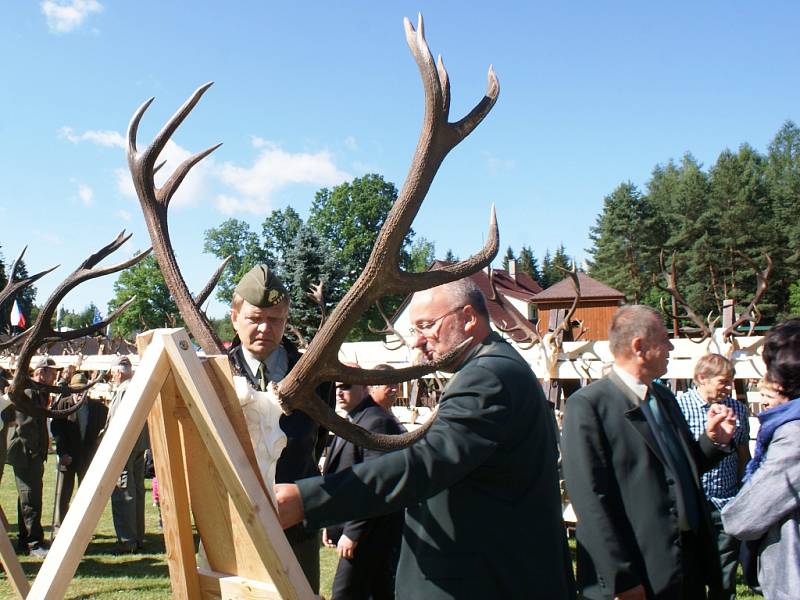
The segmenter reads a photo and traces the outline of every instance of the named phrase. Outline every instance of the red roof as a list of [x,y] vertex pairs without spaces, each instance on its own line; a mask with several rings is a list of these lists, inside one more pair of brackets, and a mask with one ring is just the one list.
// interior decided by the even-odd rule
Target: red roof
[[[615,299],[624,300],[624,294],[613,288],[588,276],[586,273],[578,272],[577,274],[580,286],[580,294],[581,300],[603,300]],[[569,276],[565,278],[539,293],[531,300],[535,303],[559,301],[572,301],[575,297],[575,293],[572,280]]]

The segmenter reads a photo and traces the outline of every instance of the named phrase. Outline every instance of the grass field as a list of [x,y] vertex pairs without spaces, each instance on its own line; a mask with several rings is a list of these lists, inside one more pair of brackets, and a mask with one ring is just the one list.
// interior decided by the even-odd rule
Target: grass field
[[[136,555],[116,556],[111,553],[116,542],[111,516],[110,502],[106,507],[90,544],[66,595],[67,599],[78,599],[165,600],[171,598],[163,537],[157,527],[158,519],[157,510],[151,503],[150,484],[149,479],[146,483],[146,537],[144,553]],[[6,466],[0,489],[0,503],[10,522],[12,543],[16,543],[17,522],[16,497],[12,467]],[[55,462],[52,455],[45,467],[43,525],[49,539],[55,484]],[[330,599],[331,584],[336,567],[336,556],[334,550],[322,548],[321,555],[322,594]],[[19,557],[25,571],[31,580],[38,571],[41,561],[27,557]],[[4,576],[0,581],[0,598],[13,598],[10,586]],[[739,598],[746,600],[761,598],[747,592],[745,586],[739,586]]]

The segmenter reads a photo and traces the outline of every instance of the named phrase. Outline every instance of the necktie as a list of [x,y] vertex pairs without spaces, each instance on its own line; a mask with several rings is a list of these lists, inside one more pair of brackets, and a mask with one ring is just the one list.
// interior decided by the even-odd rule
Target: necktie
[[268,381],[266,367],[264,363],[259,363],[257,374],[259,389],[261,391],[266,391]]

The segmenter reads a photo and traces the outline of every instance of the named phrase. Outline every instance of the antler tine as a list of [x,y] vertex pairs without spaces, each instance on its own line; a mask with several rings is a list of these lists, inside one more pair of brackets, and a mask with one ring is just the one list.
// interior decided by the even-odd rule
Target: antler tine
[[399,347],[403,345],[408,346],[404,336],[400,334],[392,324],[382,307],[380,301],[376,301],[375,305],[380,315],[384,321],[385,327],[381,329],[374,328],[370,325],[368,325],[368,329],[371,333],[378,334],[391,334],[396,336],[399,340],[401,342]]
[[491,300],[497,303],[504,312],[510,316],[514,323],[511,327],[506,327],[505,321],[502,327],[497,326],[502,332],[510,335],[517,331],[523,333],[524,339],[515,342],[523,349],[531,349],[535,344],[543,342],[541,336],[536,325],[532,324],[519,313],[516,308],[506,302],[501,294],[497,291],[495,282],[493,269],[489,268],[490,273],[489,277],[491,294]]
[[85,336],[89,336],[101,331],[117,318],[126,309],[136,300],[135,294],[116,309],[106,318],[94,324],[81,328],[64,332],[58,332],[53,336],[45,337],[41,338],[44,343],[51,343],[57,341],[68,341],[77,339]]
[[[686,316],[678,316],[672,315],[673,318],[684,320],[688,319],[695,323],[703,336],[701,341],[712,336],[712,332],[708,328],[704,322],[691,308],[678,290],[676,284],[677,277],[676,272],[676,253],[673,252],[671,263],[670,272],[666,272],[664,260],[664,253],[662,249],[659,259],[662,272],[667,282],[667,287],[664,287],[656,282],[658,289],[671,295],[676,301],[686,312]],[[662,303],[662,310],[665,310]]]
[[[94,268],[97,263],[125,243],[130,236],[125,236],[123,231],[111,242],[85,260],[54,290],[41,309],[37,318],[29,330],[24,333],[25,338],[19,353],[16,371],[8,391],[9,397],[18,410],[34,416],[47,416],[58,417],[70,414],[71,408],[65,413],[35,406],[25,394],[25,390],[37,386],[28,374],[29,364],[40,344],[65,339],[75,339],[75,332],[56,332],[51,325],[51,319],[61,300],[75,287],[85,281],[107,274],[119,271],[141,261],[150,251],[144,252],[118,264],[103,268]],[[97,324],[86,329],[90,330],[101,325]],[[118,309],[113,316],[122,312]],[[110,323],[111,317],[105,321]]]
[[217,284],[224,270],[233,258],[233,256],[231,255],[224,259],[214,272],[206,285],[197,295],[195,298],[195,304],[199,309],[204,304]]
[[307,348],[308,344],[306,339],[297,327],[288,322],[287,327],[292,334],[297,338],[298,342],[298,346],[301,350]]
[[8,273],[8,279],[5,286],[0,292],[0,306],[9,298],[12,297],[21,289],[33,284],[40,278],[56,269],[59,265],[54,266],[50,268],[20,280],[15,280],[15,276],[19,262],[21,261],[27,249],[27,244],[22,250],[17,258],[13,262]]
[[12,347],[18,344],[29,334],[32,329],[32,326],[24,331],[12,337],[7,340],[0,343],[0,350]]
[[557,326],[553,333],[553,337],[560,341],[562,336],[570,329],[572,319],[576,311],[581,296],[580,283],[577,273],[577,267],[574,261],[571,271],[559,266],[557,268],[570,276],[575,294],[575,297],[571,306],[564,318]]
[[136,139],[139,124],[143,115],[154,99],[147,100],[136,112],[129,125],[127,155],[129,167],[152,242],[155,254],[166,283],[188,328],[196,340],[207,354],[224,354],[223,345],[207,318],[197,306],[180,271],[171,244],[167,216],[168,204],[190,169],[220,145],[216,145],[195,154],[181,163],[162,188],[156,189],[154,181],[155,164],[158,156],[170,138],[213,83],[209,82],[197,89],[167,122],[148,147],[141,153],[137,152]]
[[763,271],[759,271],[758,265],[749,257],[736,249],[736,253],[740,255],[751,267],[755,271],[758,283],[756,292],[752,300],[747,307],[740,315],[723,333],[723,339],[728,340],[734,335],[741,335],[735,330],[746,321],[751,323],[748,334],[751,334],[755,326],[760,319],[760,312],[757,308],[758,301],[760,302],[768,288],[768,280],[773,268],[773,261],[769,255],[765,254],[767,265]]
[[321,279],[317,284],[312,285],[309,292],[306,295],[316,303],[320,310],[320,323],[319,327],[322,327],[326,319],[326,315],[324,293],[324,284]]

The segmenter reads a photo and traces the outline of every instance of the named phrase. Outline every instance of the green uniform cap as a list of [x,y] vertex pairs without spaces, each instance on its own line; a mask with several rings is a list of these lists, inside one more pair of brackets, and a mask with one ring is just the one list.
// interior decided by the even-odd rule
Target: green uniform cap
[[260,308],[264,308],[276,305],[287,299],[288,295],[287,291],[278,277],[267,266],[262,264],[255,267],[243,276],[233,292],[237,294],[249,303]]

